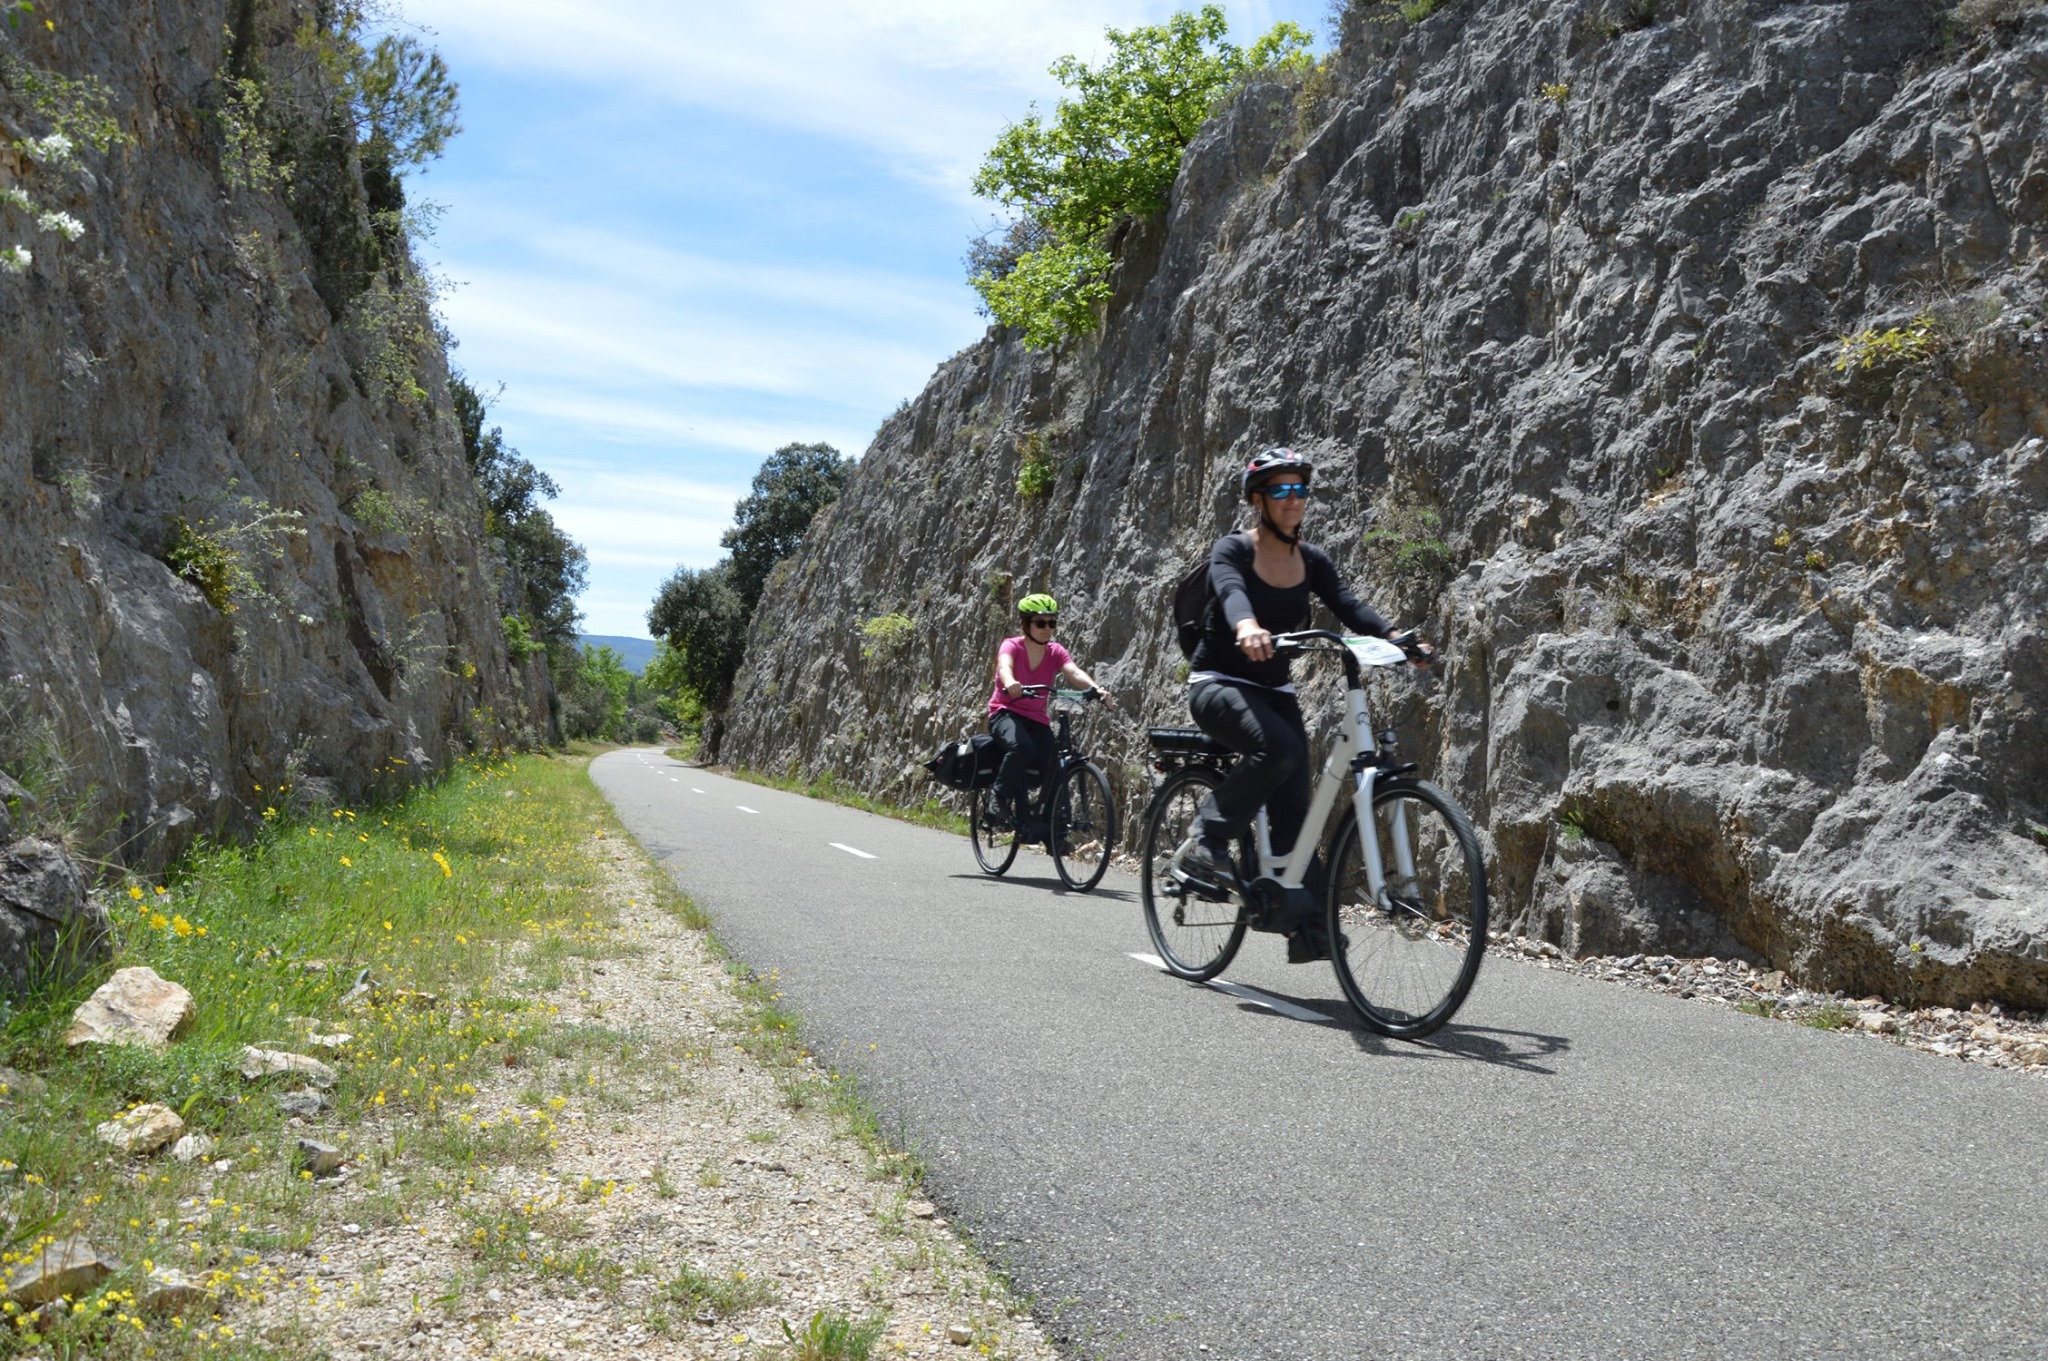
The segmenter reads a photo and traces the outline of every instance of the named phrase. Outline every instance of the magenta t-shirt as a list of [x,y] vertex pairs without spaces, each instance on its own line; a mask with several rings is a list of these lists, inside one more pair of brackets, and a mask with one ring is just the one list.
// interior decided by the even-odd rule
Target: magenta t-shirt
[[[999,656],[1007,654],[1012,658],[1012,670],[1017,682],[1026,685],[1051,685],[1072,659],[1067,650],[1055,641],[1046,643],[1042,664],[1035,671],[1029,667],[1025,638],[1020,635],[1004,640],[999,649]],[[1043,724],[1049,723],[1048,703],[1045,697],[1021,696],[1012,699],[1004,693],[998,674],[988,706],[989,715],[1006,710]]]

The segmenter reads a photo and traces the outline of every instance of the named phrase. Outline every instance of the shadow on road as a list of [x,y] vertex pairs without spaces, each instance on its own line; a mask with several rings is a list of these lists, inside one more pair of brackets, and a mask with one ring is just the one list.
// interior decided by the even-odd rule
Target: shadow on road
[[[1555,1075],[1543,1061],[1569,1050],[1571,1042],[1567,1037],[1459,1024],[1454,1020],[1430,1036],[1417,1040],[1395,1040],[1367,1029],[1347,1002],[1337,999],[1296,996],[1214,980],[1206,986],[1239,997],[1239,1009],[1250,1015],[1331,1027],[1351,1033],[1362,1054],[1402,1059],[1467,1059],[1543,1076]],[[1273,1006],[1271,1002],[1285,1003],[1284,1009]]]
[[1444,1057],[1469,1059],[1532,1074],[1550,1076],[1556,1071],[1541,1061],[1569,1050],[1571,1043],[1567,1037],[1473,1026],[1460,1026],[1454,1021],[1432,1035],[1417,1041],[1393,1040],[1361,1029],[1356,1039],[1362,1052],[1396,1058]]
[[1051,870],[1044,879],[1007,874],[1000,877],[977,873],[956,873],[948,876],[953,879],[977,882],[991,885],[1023,888],[1038,892],[1050,892],[1057,896],[1131,903],[1138,902],[1137,895],[1128,891],[1099,887],[1086,893],[1077,893],[1067,888]]

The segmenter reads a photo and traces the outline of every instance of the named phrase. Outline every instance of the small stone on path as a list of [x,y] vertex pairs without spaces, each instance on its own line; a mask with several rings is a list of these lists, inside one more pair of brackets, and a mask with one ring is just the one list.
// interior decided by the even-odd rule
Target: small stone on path
[[121,1267],[119,1262],[105,1257],[84,1238],[73,1236],[50,1242],[39,1250],[31,1249],[9,1279],[7,1300],[19,1306],[34,1306],[65,1296],[81,1299]]
[[299,1139],[297,1143],[301,1168],[310,1172],[317,1178],[332,1175],[341,1169],[347,1159],[342,1151],[334,1146],[310,1139]]
[[241,1072],[245,1079],[253,1081],[272,1076],[287,1074],[297,1075],[309,1084],[324,1088],[333,1086],[337,1078],[334,1070],[320,1061],[309,1056],[247,1045],[243,1050]]
[[283,1114],[308,1119],[316,1118],[332,1107],[332,1103],[326,1095],[308,1086],[275,1096],[275,1103]]
[[72,1025],[64,1037],[67,1047],[90,1043],[109,1044],[134,1044],[152,1048],[164,1047],[195,1012],[191,994],[182,986],[164,979],[148,967],[137,966],[118,970],[75,1011]]
[[216,1141],[212,1137],[202,1134],[187,1134],[177,1140],[171,1151],[173,1158],[182,1163],[188,1163],[210,1157],[217,1147]]
[[154,1317],[191,1316],[202,1313],[215,1314],[220,1311],[220,1301],[215,1294],[174,1268],[153,1267],[139,1300],[139,1311],[145,1315]]
[[175,1141],[185,1132],[184,1120],[174,1111],[158,1103],[146,1103],[95,1127],[95,1136],[123,1153],[140,1156],[154,1153]]

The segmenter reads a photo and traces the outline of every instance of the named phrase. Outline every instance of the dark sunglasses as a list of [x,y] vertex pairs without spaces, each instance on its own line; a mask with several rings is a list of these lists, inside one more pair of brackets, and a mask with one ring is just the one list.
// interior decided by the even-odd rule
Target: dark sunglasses
[[1048,628],[1057,628],[1057,617],[1041,616],[1034,616],[1026,620],[1027,627],[1034,627],[1042,625]]
[[1292,482],[1292,483],[1270,483],[1260,489],[1266,496],[1275,501],[1282,501],[1290,499],[1308,499],[1312,493],[1307,483]]

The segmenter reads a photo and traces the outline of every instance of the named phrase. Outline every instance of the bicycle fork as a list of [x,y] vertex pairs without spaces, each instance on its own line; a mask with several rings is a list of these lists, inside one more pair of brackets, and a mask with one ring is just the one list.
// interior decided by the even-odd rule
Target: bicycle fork
[[[1372,802],[1376,780],[1380,772],[1377,766],[1369,765],[1355,774],[1354,813],[1371,900],[1382,911],[1390,907],[1385,872]],[[1412,880],[1413,861],[1407,835],[1405,808],[1396,802],[1389,831],[1398,871]]]

